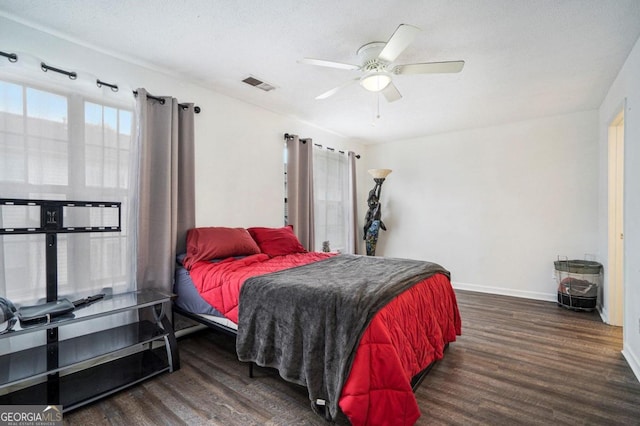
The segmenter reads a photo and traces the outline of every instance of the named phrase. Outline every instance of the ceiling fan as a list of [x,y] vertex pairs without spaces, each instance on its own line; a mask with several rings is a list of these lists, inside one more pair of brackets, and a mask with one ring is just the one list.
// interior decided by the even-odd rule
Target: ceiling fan
[[365,44],[358,49],[357,54],[360,59],[361,65],[357,65],[312,58],[305,58],[298,61],[300,63],[333,68],[362,71],[362,76],[348,81],[316,97],[316,99],[323,99],[328,98],[347,86],[358,82],[367,90],[373,92],[381,92],[389,103],[399,100],[402,96],[392,81],[394,75],[438,73],[456,73],[461,71],[464,65],[464,61],[431,62],[400,65],[391,65],[395,60],[411,43],[417,35],[420,29],[414,26],[401,23],[387,42],[373,42]]

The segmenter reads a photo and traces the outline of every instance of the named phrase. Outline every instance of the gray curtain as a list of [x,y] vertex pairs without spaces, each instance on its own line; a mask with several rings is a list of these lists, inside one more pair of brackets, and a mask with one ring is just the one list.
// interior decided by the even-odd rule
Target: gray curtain
[[287,190],[288,224],[293,225],[294,231],[303,246],[308,250],[314,250],[314,215],[313,176],[313,162],[312,158],[313,144],[311,139],[301,139],[296,135],[292,135],[287,141]]
[[349,169],[348,173],[349,179],[348,183],[349,187],[348,208],[348,224],[349,222],[348,231],[348,243],[347,247],[348,253],[352,253],[357,254],[360,242],[358,235],[359,226],[358,225],[357,202],[356,171],[356,154],[350,150],[348,153],[348,165]]
[[172,291],[173,279],[176,251],[184,251],[186,231],[195,225],[194,164],[194,114],[193,105],[187,104],[187,108],[182,108],[174,98],[164,97],[163,102],[147,97],[146,89],[137,89],[136,111],[138,119],[137,137],[140,151],[139,156],[140,167],[137,206],[138,232],[136,240],[137,244],[137,289],[156,288],[167,291]]

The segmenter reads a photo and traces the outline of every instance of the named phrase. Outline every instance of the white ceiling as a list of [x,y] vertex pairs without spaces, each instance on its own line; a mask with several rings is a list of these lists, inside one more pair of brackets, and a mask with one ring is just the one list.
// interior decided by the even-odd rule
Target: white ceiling
[[[270,1],[212,0],[1,0],[0,14],[116,55],[163,70],[219,92],[316,125],[364,143],[375,143],[597,108],[640,34],[640,0],[274,0]],[[375,120],[377,97],[356,84],[323,101],[314,97],[360,74],[356,72],[297,64],[298,58],[311,57],[358,64],[356,49],[370,41],[386,41],[400,23],[412,24],[422,29],[415,41],[401,54],[396,63],[466,60],[464,70],[460,74],[400,75],[393,79],[404,98],[391,104],[380,98],[380,119]],[[251,74],[277,87],[276,91],[264,92],[240,82]]]

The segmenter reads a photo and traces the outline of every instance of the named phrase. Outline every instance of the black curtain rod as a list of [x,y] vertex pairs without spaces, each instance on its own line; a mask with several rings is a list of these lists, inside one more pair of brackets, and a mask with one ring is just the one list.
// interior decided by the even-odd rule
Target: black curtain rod
[[[287,140],[293,139],[294,136],[287,133],[284,134],[284,139]],[[336,151],[336,149],[334,148],[328,147],[324,147],[328,150],[332,151]],[[324,146],[323,145],[315,143],[313,144],[316,146],[321,148]],[[301,143],[306,143],[306,139],[299,139]],[[358,153],[354,156],[358,159],[362,158],[361,157]],[[339,153],[344,154],[345,154],[345,151],[338,150]]]
[[[48,65],[44,62],[41,62],[41,68],[43,72],[53,71],[67,76],[74,81],[77,77],[77,73]],[[114,92],[119,92],[119,87],[115,84],[108,83],[97,79],[96,82],[97,87],[101,88],[103,86],[109,87]],[[10,62],[14,63],[18,61],[18,56],[14,53],[7,53],[0,50],[0,56],[6,57]],[[147,97],[159,101],[163,106],[166,99],[147,94]],[[201,112],[201,108],[198,106],[194,106],[194,112],[197,114]],[[183,103],[178,105],[183,109],[187,109],[188,105]],[[133,90],[133,94],[137,96],[137,91]]]
[[66,75],[72,80],[74,80],[78,77],[76,72],[71,72],[58,68],[45,64],[47,63],[41,62],[41,67],[42,71],[46,72],[50,70],[61,74]]
[[[157,101],[162,105],[166,104],[165,103],[165,99],[161,97],[154,96],[149,94],[147,94],[147,99],[152,99]],[[138,96],[138,92],[135,90],[134,89],[133,94],[136,96]]]
[[[330,151],[335,152],[336,150],[335,148],[329,147],[328,146],[324,148]],[[323,145],[315,143],[314,144],[314,145],[320,148],[323,148]],[[359,159],[362,157],[358,154],[354,154],[357,159]],[[345,154],[345,151],[339,150],[338,151],[339,153],[344,154]]]
[[115,84],[111,84],[106,82],[100,81],[102,80],[97,79],[96,82],[97,87],[101,88],[102,86],[106,86],[110,88],[113,92],[117,92],[119,91],[119,87]]
[[[160,97],[147,94],[147,99],[152,99],[157,101],[162,105],[166,104],[165,103],[165,98]],[[201,112],[201,108],[198,106],[194,106],[194,112],[197,114]],[[187,109],[188,105],[184,103],[180,104],[177,104],[183,109]],[[134,90],[133,92],[135,96],[138,96],[138,92]]]
[[2,56],[6,57],[9,61],[10,62],[14,63],[17,62],[18,58],[16,54],[14,53],[7,53],[0,51],[0,56]]

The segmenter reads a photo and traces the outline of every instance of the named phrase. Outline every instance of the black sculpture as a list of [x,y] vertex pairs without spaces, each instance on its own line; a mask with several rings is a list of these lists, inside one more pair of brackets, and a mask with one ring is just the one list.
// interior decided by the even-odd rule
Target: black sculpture
[[366,248],[366,254],[369,256],[374,256],[375,254],[379,231],[381,229],[386,231],[386,227],[384,223],[381,219],[381,211],[380,196],[382,183],[384,182],[385,178],[391,171],[387,169],[377,169],[368,171],[374,176],[375,187],[369,191],[368,201],[367,199],[368,209],[365,219],[364,232],[364,237]]

